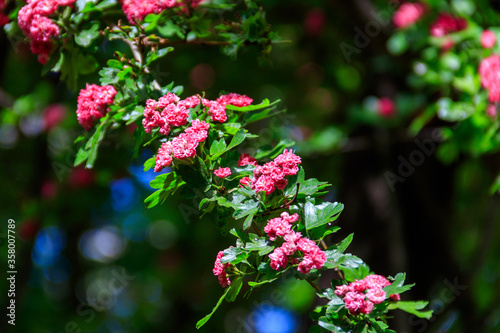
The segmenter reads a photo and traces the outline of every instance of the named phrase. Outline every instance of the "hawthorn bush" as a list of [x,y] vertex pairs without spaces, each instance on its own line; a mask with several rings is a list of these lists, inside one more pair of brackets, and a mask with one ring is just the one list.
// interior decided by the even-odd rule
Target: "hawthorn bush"
[[[161,68],[173,60],[199,56],[205,62],[215,46],[237,63],[241,57],[258,58],[262,66],[273,58],[273,48],[294,44],[294,33],[284,25],[280,33],[267,22],[266,4],[253,1],[38,1],[1,3],[0,21],[12,45],[20,49],[28,40],[30,52],[36,55],[43,74],[61,82],[75,94],[69,115],[63,105],[49,105],[53,99],[43,86],[12,101],[5,97],[1,143],[8,149],[16,145],[16,127],[28,138],[44,133],[44,146],[32,148],[52,151],[41,160],[49,166],[62,186],[51,180],[44,169],[27,198],[43,197],[43,205],[30,198],[24,203],[20,236],[26,241],[24,266],[29,267],[30,256],[45,280],[56,284],[61,274],[55,263],[61,260],[60,253],[67,244],[59,222],[66,214],[88,216],[84,203],[97,203],[111,181],[113,210],[127,212],[131,199],[124,165],[131,164],[153,177],[148,186],[156,191],[144,196],[144,207],[155,210],[164,205],[165,211],[185,220],[187,233],[203,233],[208,223],[219,231],[223,246],[212,254],[214,279],[219,281],[222,295],[210,314],[177,326],[201,329],[225,302],[234,302],[242,290],[249,299],[255,291],[277,285],[286,277],[309,284],[318,298],[310,315],[309,332],[394,332],[388,325],[392,317],[390,310],[400,309],[411,315],[408,324],[397,324],[404,329],[426,330],[434,310],[440,313],[469,287],[446,275],[445,284],[455,296],[439,308],[436,302],[403,300],[400,295],[410,289],[404,273],[377,274],[361,258],[360,244],[356,255],[346,252],[354,235],[343,236],[337,223],[344,208],[327,182],[305,177],[306,158],[324,160],[326,154],[375,150],[375,157],[368,155],[335,175],[346,189],[365,177],[367,162],[381,156],[385,166],[374,168],[377,181],[366,181],[366,192],[377,208],[373,221],[384,219],[382,211],[394,194],[435,151],[442,162],[458,170],[455,183],[444,183],[443,192],[458,188],[456,216],[491,194],[491,209],[475,208],[482,217],[496,211],[500,181],[498,170],[499,129],[497,78],[498,48],[496,27],[498,15],[489,14],[490,4],[465,1],[389,2],[358,2],[358,10],[368,16],[364,31],[355,26],[353,43],[338,42],[333,69],[337,89],[352,93],[344,115],[323,116],[323,112],[338,108],[329,90],[311,84],[311,91],[281,100],[275,91],[257,101],[248,90],[250,85],[263,85],[267,82],[237,75],[237,84],[208,92],[212,67],[206,64],[191,72],[191,94],[185,94],[183,86],[176,85]],[[382,38],[377,36],[385,30],[387,53],[372,61],[376,71],[383,73],[390,70],[392,61],[407,57],[395,70],[405,69],[404,84],[396,87],[381,80],[380,94],[361,88],[357,55]],[[79,249],[84,256],[108,264],[121,256],[96,241],[86,248],[85,242],[101,231],[104,243],[121,235],[110,223],[98,222],[93,232],[85,232],[85,222],[74,218],[70,233],[81,235]],[[122,216],[121,232],[134,243],[137,254],[146,253],[141,244],[146,232],[154,246],[155,230],[141,217]],[[327,29],[325,11],[317,8],[308,11],[302,27],[307,41],[313,41]],[[406,256],[397,238],[402,236],[400,215],[394,214],[386,234],[395,237],[385,251],[398,268],[406,268],[397,255]],[[96,310],[101,302],[92,301],[92,287],[98,295],[100,286],[87,282],[80,305]],[[291,123],[284,113],[284,104],[297,110],[298,125],[306,117],[305,125],[274,126],[276,119]],[[314,64],[302,67],[297,75],[313,80],[322,75]],[[113,303],[103,307],[120,317],[119,307],[128,302],[117,293]],[[76,137],[70,153],[61,154],[56,142]],[[480,270],[486,270],[485,259],[492,255],[490,237],[481,252]],[[415,144],[405,159],[400,150],[390,150],[401,141]],[[190,261],[194,256],[210,257],[193,243],[184,260]],[[465,194],[481,173],[478,196],[472,200]],[[475,243],[458,234],[455,243],[469,242],[469,261],[474,261]],[[310,100],[315,113],[301,112],[300,99]],[[132,266],[137,271],[150,265],[142,256]],[[124,330],[148,330],[148,319]],[[408,252],[416,251],[425,241],[410,242]],[[382,262],[386,253],[373,252],[366,255]],[[449,249],[438,248],[437,256],[448,258]],[[104,329],[89,318],[85,322],[93,326],[90,330]],[[457,323],[456,312],[451,311],[446,320]],[[440,207],[435,218],[439,220],[448,207]],[[178,70],[176,80],[183,81],[187,73]],[[15,179],[29,189],[30,179]],[[78,321],[69,321],[65,329],[78,327]],[[465,320],[464,327],[474,327],[475,320]],[[480,283],[481,278],[474,275],[468,283]],[[83,315],[80,307],[69,318]],[[493,302],[485,296],[477,304]],[[473,315],[480,322],[485,311]],[[422,209],[432,215],[432,204]],[[491,232],[494,217],[486,222]],[[376,21],[377,33],[369,29]],[[202,259],[196,265],[208,268]],[[357,232],[350,224],[343,228]],[[322,164],[318,174],[327,172]],[[48,329],[61,329],[50,323]]]

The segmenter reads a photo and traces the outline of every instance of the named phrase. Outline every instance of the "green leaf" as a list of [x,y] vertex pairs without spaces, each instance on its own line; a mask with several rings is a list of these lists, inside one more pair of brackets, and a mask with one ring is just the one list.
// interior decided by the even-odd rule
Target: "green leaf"
[[74,164],[74,166],[77,166],[84,162],[88,158],[89,152],[88,150],[85,150],[82,146],[77,153],[76,158]]
[[144,106],[138,105],[133,109],[133,110],[122,117],[123,120],[126,121],[126,125],[128,125],[134,122],[142,116],[143,116],[144,112]]
[[229,150],[235,147],[244,141],[246,136],[245,131],[244,129],[239,129],[233,137],[227,148],[227,150]]
[[219,140],[220,141],[214,140],[212,143],[210,149],[210,156],[211,154],[214,158],[219,156],[223,154],[226,150],[226,144],[223,138]]
[[149,170],[155,166],[156,162],[156,156],[153,156],[144,162],[144,172],[148,171]]
[[390,303],[387,308],[390,310],[400,309],[406,312],[414,315],[420,318],[430,319],[432,316],[433,310],[421,311],[423,309],[428,305],[429,301],[396,301],[398,302]]
[[343,204],[337,202],[333,203],[329,202],[324,202],[318,205],[314,205],[313,201],[310,199],[305,202],[304,209],[305,222],[306,230],[310,230],[321,226],[328,223],[336,220],[344,208]]
[[225,250],[223,251],[224,255],[221,259],[221,263],[224,263],[237,264],[244,260],[248,257],[248,253],[237,247],[232,247]]
[[394,279],[394,282],[390,285],[383,288],[384,291],[389,295],[395,294],[399,294],[411,289],[414,285],[415,284],[408,285],[404,285],[404,284],[406,277],[406,273],[398,273]]
[[85,47],[85,48],[90,46],[94,40],[96,40],[100,35],[98,28],[99,30],[99,22],[94,22],[90,28],[88,29],[79,31],[75,36],[75,42],[80,46]]
[[344,253],[352,241],[353,239],[354,233],[352,233],[343,240],[337,244],[336,248],[338,252],[343,253]]
[[104,0],[95,6],[95,7],[99,9],[107,9],[112,7],[118,4],[118,1],[116,0]]
[[238,112],[248,112],[270,107],[275,105],[279,103],[280,101],[279,99],[275,101],[271,104],[268,99],[264,99],[260,104],[255,105],[251,105],[243,107],[238,107],[230,104],[226,105],[226,109]]
[[261,280],[257,282],[251,281],[248,282],[248,285],[253,288],[254,287],[258,287],[265,284],[270,283],[278,279],[279,277],[280,276],[276,276],[274,277],[266,278]]
[[165,47],[167,48],[160,49],[151,53],[150,51],[146,57],[146,64],[144,65],[148,66],[153,62],[158,59],[164,56],[170,52],[174,50],[173,47]]
[[158,188],[158,190],[153,193],[145,199],[145,203],[147,208],[151,208],[164,201],[168,196],[172,194],[185,184],[186,184],[175,172],[168,173],[159,175],[149,183],[152,188]]
[[226,301],[229,302],[234,302],[240,291],[243,284],[243,277],[239,276],[232,281],[231,280],[230,290],[226,296]]
[[198,329],[200,329],[211,317],[222,303],[226,296],[229,292],[232,287],[231,286],[227,288],[226,289],[224,293],[219,300],[216,305],[213,309],[211,313],[207,315],[203,318],[197,322],[196,327]]

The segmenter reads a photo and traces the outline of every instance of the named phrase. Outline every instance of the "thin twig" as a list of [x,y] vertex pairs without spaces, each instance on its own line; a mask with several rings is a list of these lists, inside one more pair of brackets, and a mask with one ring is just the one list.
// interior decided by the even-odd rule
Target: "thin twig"
[[321,292],[321,289],[313,282],[308,279],[305,280],[318,292]]

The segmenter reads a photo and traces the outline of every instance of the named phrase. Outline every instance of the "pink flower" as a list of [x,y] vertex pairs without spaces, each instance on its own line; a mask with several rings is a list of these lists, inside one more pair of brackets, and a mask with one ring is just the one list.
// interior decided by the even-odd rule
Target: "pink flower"
[[496,106],[492,104],[489,104],[486,110],[487,115],[491,117],[491,118],[495,118],[496,117],[498,112]]
[[160,98],[158,101],[158,107],[163,108],[167,107],[168,105],[177,103],[181,100],[180,99],[176,94],[172,93],[167,93],[167,94],[161,97]]
[[224,168],[220,167],[216,170],[214,170],[214,174],[219,177],[222,178],[224,178],[230,175],[231,175],[231,171],[229,167]]
[[275,189],[274,184],[274,180],[269,176],[263,175],[259,177],[254,177],[252,180],[251,188],[257,192],[264,191],[268,195],[272,193]]
[[390,117],[394,116],[395,112],[394,102],[389,98],[385,97],[378,99],[378,101],[377,110],[379,115],[383,116],[384,117]]
[[299,232],[297,232],[291,231],[284,236],[284,240],[287,242],[292,242],[296,244],[302,237],[302,234]]
[[240,181],[240,186],[244,185],[242,186],[250,186],[251,183],[251,179],[248,177],[243,177]]
[[173,104],[168,104],[161,113],[162,117],[165,118],[166,122],[171,125],[176,126],[183,126],[186,124],[189,113],[185,106],[179,106],[175,104],[171,103]]
[[337,296],[342,297],[346,295],[349,291],[348,285],[338,285],[340,286],[336,286],[335,293]]
[[367,301],[365,300],[361,306],[359,308],[359,312],[364,314],[368,314],[372,312],[374,308],[374,303],[370,302],[372,301]]
[[307,238],[301,238],[297,243],[297,248],[301,251],[305,253],[311,252],[317,248],[317,246],[315,242]]
[[198,145],[197,139],[186,133],[182,133],[178,136],[172,140],[173,152],[174,158],[183,159],[196,156],[196,148]]
[[492,48],[496,43],[496,36],[492,31],[488,30],[484,30],[481,36],[481,44],[483,48]]
[[365,280],[368,287],[368,288],[372,289],[376,289],[383,288],[383,287],[391,285],[391,283],[388,279],[383,276],[375,274],[372,274],[364,278],[364,282]]
[[257,160],[254,158],[249,156],[249,154],[241,154],[238,161],[238,166],[252,165],[256,166],[257,164]]
[[142,123],[146,133],[150,133],[154,128],[158,127],[162,127],[166,124],[165,120],[161,117],[161,115],[158,111],[158,102],[149,98],[146,102],[146,106],[144,110],[144,117]]
[[114,97],[117,93],[114,87],[110,85],[104,86],[99,86],[95,84],[89,85],[87,84],[86,88],[81,90],[78,99],[77,114],[79,123],[88,131],[93,124],[93,121],[101,118],[106,114],[109,109],[109,105],[113,103]]
[[271,241],[274,241],[276,237],[281,236],[283,237],[291,232],[291,225],[286,221],[284,221],[281,217],[277,217],[268,221],[268,222],[264,228],[264,231],[267,235]]
[[286,148],[281,155],[277,156],[274,160],[274,161],[278,166],[282,168],[285,175],[296,175],[299,169],[297,165],[301,163],[301,158],[293,153],[291,149],[287,151]]
[[213,274],[218,277],[218,280],[221,286],[224,288],[231,284],[231,282],[227,276],[226,269],[232,266],[228,263],[221,263],[221,259],[224,255],[223,251],[219,251],[215,261],[213,270]]
[[162,145],[159,149],[157,154],[155,167],[153,171],[157,172],[161,171],[164,167],[167,167],[171,165],[172,161],[172,155],[173,151],[172,146],[172,142],[166,142],[162,144]]
[[396,301],[400,301],[401,299],[400,295],[398,294],[394,294],[390,295],[391,300]]
[[191,123],[191,127],[186,128],[185,132],[193,137],[197,142],[201,142],[205,140],[208,136],[208,130],[211,126],[206,122],[196,119]]
[[225,106],[225,105],[230,104],[239,107],[243,107],[252,104],[253,100],[253,99],[245,95],[242,95],[234,93],[230,93],[226,95],[222,95],[215,101],[218,103]]
[[299,215],[296,213],[292,214],[294,215],[289,215],[289,213],[287,212],[282,212],[280,215],[280,216],[282,219],[284,221],[291,224],[297,222],[299,218]]
[[128,20],[131,24],[135,23],[134,19],[141,21],[149,14],[153,13],[157,14],[168,8],[172,8],[178,6],[177,0],[122,0],[122,8]]
[[308,256],[304,256],[302,260],[299,264],[297,268],[298,271],[304,274],[308,274],[311,270],[313,265],[313,263],[312,259]]
[[286,255],[281,247],[278,247],[269,255],[271,268],[275,270],[286,267],[288,260]]
[[55,127],[62,121],[63,121],[66,116],[67,110],[65,106],[61,104],[52,104],[47,107],[43,112],[44,129],[45,131],[49,131]]
[[442,37],[448,34],[466,29],[467,25],[467,21],[463,18],[457,18],[447,13],[441,13],[436,20],[430,27],[430,34],[435,37]]
[[178,101],[178,105],[184,106],[189,109],[189,108],[193,108],[199,105],[201,101],[200,100],[198,96],[194,95],[193,95],[179,102]]
[[481,82],[482,86],[488,90],[489,101],[493,103],[500,101],[500,55],[492,55],[482,60],[480,63],[478,72],[479,72],[481,78]]
[[368,288],[367,295],[366,293],[368,299],[375,304],[379,304],[383,302],[384,301],[386,297],[386,293],[380,288],[370,288],[369,290]]
[[359,292],[363,292],[368,288],[367,283],[365,280],[357,280],[355,281],[350,283],[349,285],[349,289],[350,291]]
[[293,242],[286,242],[282,244],[281,248],[282,250],[285,255],[289,256],[293,255],[296,251],[297,249],[296,244]]
[[359,309],[364,306],[365,299],[365,295],[360,293],[354,292],[349,292],[345,295],[344,300],[345,306],[349,311],[352,314],[357,314]]
[[394,14],[393,19],[394,26],[397,28],[405,28],[414,24],[422,17],[425,11],[425,7],[420,3],[411,3],[407,2],[402,4]]
[[223,123],[227,120],[227,116],[225,110],[225,106],[217,102],[215,102],[211,101],[209,107],[208,114],[212,115],[211,116],[211,120]]

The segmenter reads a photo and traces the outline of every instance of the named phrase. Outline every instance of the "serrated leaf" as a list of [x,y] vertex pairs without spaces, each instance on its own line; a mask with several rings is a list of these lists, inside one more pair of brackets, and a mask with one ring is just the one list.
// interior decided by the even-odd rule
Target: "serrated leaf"
[[148,54],[146,58],[146,64],[144,65],[148,66],[153,62],[169,53],[170,52],[174,50],[173,47],[165,47],[167,48],[160,49]]
[[414,315],[420,318],[429,319],[432,317],[433,310],[421,311],[423,309],[428,305],[429,301],[396,301],[398,302],[390,303],[387,308],[390,310],[400,309],[406,312]]
[[394,279],[394,282],[390,285],[383,288],[384,291],[389,295],[395,294],[399,294],[411,289],[414,285],[415,284],[408,285],[404,285],[404,284],[406,277],[406,273],[398,273]]
[[223,154],[226,150],[226,144],[224,139],[222,138],[219,140],[214,140],[211,145],[210,148],[210,156],[211,154],[213,158],[215,158]]
[[344,205],[337,202],[333,203],[329,202],[324,202],[318,205],[314,205],[313,200],[307,200],[304,206],[304,210],[305,222],[306,230],[310,230],[321,226],[328,223],[336,220],[341,212],[343,211]]
[[244,251],[241,249],[237,247],[232,247],[223,251],[224,255],[221,259],[221,263],[229,263],[234,265],[239,263],[247,258],[248,254]]
[[75,40],[76,44],[85,48],[90,46],[94,40],[96,40],[100,35],[98,28],[99,30],[99,22],[94,22],[91,28],[84,30],[80,30],[75,36]]

